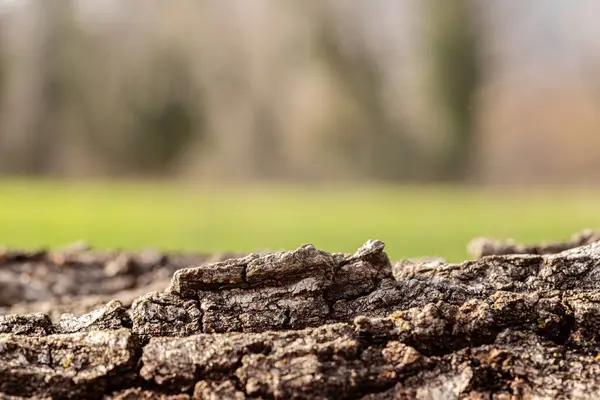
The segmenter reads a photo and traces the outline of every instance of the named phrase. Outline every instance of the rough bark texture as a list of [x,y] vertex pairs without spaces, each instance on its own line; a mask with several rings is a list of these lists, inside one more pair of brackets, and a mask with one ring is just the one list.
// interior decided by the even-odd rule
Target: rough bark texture
[[559,242],[545,243],[530,245],[517,243],[513,240],[500,240],[480,237],[474,239],[468,244],[467,249],[468,253],[474,258],[478,259],[485,256],[494,255],[525,254],[553,254],[574,248],[600,241],[600,231],[589,230],[585,230],[573,235],[569,241],[565,242]]
[[113,300],[119,300],[125,307],[129,307],[135,299],[149,292],[162,291],[168,286],[174,272],[179,269],[238,256],[234,254],[223,254],[215,257],[206,255],[162,254],[152,250],[136,253],[118,251],[110,252],[93,251],[83,244],[77,244],[58,251],[35,251],[31,252],[0,250],[0,314],[26,314],[38,312],[48,313],[55,321],[64,313],[83,314],[98,308]]
[[[405,261],[391,264],[380,241],[369,241],[353,255],[329,254],[306,244],[294,251],[249,256],[192,267],[196,259],[170,264],[164,260],[150,269],[162,277],[161,267],[173,274],[169,283],[129,301],[116,300],[81,314],[66,314],[57,319],[41,313],[0,316],[0,400],[23,398],[185,399],[308,398],[394,399],[407,398],[427,399],[600,398],[600,242],[557,253],[536,249],[535,254],[496,255],[452,265],[439,260]],[[4,258],[3,277],[32,263],[48,270],[49,255],[14,253]],[[53,302],[50,294],[16,291],[12,299],[32,307],[42,298]],[[71,269],[98,269],[98,254],[80,250],[70,257],[90,256],[91,264],[81,263]],[[75,293],[107,294],[91,287],[73,289]],[[10,298],[0,291],[7,311],[15,310]],[[83,278],[84,272],[71,270],[71,277]],[[107,274],[98,279],[112,280]]]

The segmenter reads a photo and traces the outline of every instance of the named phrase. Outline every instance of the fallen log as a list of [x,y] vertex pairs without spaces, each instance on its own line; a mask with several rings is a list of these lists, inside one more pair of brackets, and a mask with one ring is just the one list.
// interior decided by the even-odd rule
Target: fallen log
[[[353,255],[327,253],[307,244],[294,251],[258,254],[207,263],[171,266],[173,276],[161,290],[150,291],[128,302],[115,300],[88,312],[65,314],[58,318],[41,313],[0,315],[0,399],[36,398],[157,399],[333,398],[370,399],[599,398],[600,387],[600,242],[557,253],[495,255],[457,264],[436,260],[390,262],[380,241],[369,241]],[[48,262],[47,255],[12,256],[4,260],[12,271],[21,263]]]

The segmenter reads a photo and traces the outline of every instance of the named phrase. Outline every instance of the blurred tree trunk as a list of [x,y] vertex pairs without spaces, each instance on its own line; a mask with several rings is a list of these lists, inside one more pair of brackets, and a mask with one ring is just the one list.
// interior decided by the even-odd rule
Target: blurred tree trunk
[[36,121],[34,128],[34,135],[36,139],[30,142],[31,151],[29,172],[37,174],[53,173],[56,166],[55,153],[64,139],[68,123],[66,119],[69,107],[77,101],[75,97],[77,75],[75,72],[77,60],[72,55],[75,36],[73,18],[73,7],[72,0],[36,1],[42,32],[41,48],[39,48],[39,74],[38,113],[34,117]]
[[341,118],[333,124],[335,131],[327,134],[335,140],[330,145],[343,149],[356,174],[368,179],[394,180],[408,180],[422,178],[427,166],[420,162],[419,149],[399,124],[393,121],[390,117],[385,98],[386,78],[379,66],[376,58],[370,54],[367,48],[357,48],[350,52],[342,47],[342,39],[339,35],[334,22],[327,18],[327,13],[322,13],[323,19],[316,27],[317,31],[319,56],[328,67],[347,101],[352,102],[354,111],[350,121]]
[[432,28],[431,44],[432,48],[432,76],[434,103],[438,104],[447,128],[447,145],[441,159],[439,170],[441,179],[462,180],[467,177],[471,154],[473,147],[475,107],[474,109],[474,99],[480,80],[479,43],[475,10],[470,0],[459,0],[444,2],[432,0],[428,4],[428,15]]

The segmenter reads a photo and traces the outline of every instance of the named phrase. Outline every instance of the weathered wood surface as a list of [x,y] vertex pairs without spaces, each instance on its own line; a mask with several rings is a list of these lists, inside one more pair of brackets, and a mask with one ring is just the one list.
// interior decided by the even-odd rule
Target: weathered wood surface
[[[296,250],[206,262],[206,257],[178,258],[155,254],[144,261],[140,255],[101,255],[82,249],[63,256],[47,253],[6,253],[0,257],[0,298],[6,315],[0,315],[0,400],[23,398],[171,399],[320,398],[383,399],[415,398],[424,399],[600,398],[600,242],[557,253],[496,255],[452,265],[438,260],[390,263],[381,242],[369,241],[352,255],[326,253],[306,244]],[[41,311],[34,308],[44,302],[58,304],[61,278],[50,276],[46,293],[36,293],[26,287],[23,271],[31,271],[29,282],[37,282],[45,267],[46,275],[62,266],[69,277],[85,283],[85,270],[97,280],[97,287],[81,285],[67,290],[73,313],[59,316],[40,313],[6,314],[16,310]],[[88,296],[114,296],[97,309],[84,302]],[[10,277],[17,270],[23,287],[11,292]],[[124,285],[122,278],[141,276],[139,284]],[[157,289],[131,298],[132,291],[150,287]],[[173,278],[163,279],[166,270]],[[148,286],[161,282],[164,287]]]

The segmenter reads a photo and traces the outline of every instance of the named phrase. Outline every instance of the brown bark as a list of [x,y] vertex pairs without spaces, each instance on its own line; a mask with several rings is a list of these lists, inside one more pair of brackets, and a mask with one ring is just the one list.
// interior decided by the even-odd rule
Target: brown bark
[[[59,320],[40,314],[0,315],[0,398],[72,398],[143,399],[346,398],[383,399],[416,398],[420,399],[597,398],[600,394],[600,242],[554,254],[532,254],[493,256],[453,265],[439,261],[390,264],[380,241],[369,241],[355,255],[329,254],[306,245],[294,251],[249,256],[194,267],[171,264],[163,257],[160,264],[175,271],[171,282],[165,282],[164,291],[143,294],[129,305],[116,300],[82,315],[63,315]],[[14,270],[33,262],[39,266],[58,261],[45,253],[24,255],[4,255],[5,269]],[[116,271],[146,270],[133,254],[130,266]],[[76,252],[70,256],[80,260],[84,253],[98,262],[89,252]],[[76,269],[100,267],[82,262]]]
[[467,250],[472,257],[478,259],[485,256],[494,255],[523,254],[553,254],[577,247],[593,243],[600,240],[600,232],[592,230],[585,230],[575,234],[568,241],[534,244],[524,244],[518,243],[513,240],[500,240],[482,237],[473,239],[468,245]]

